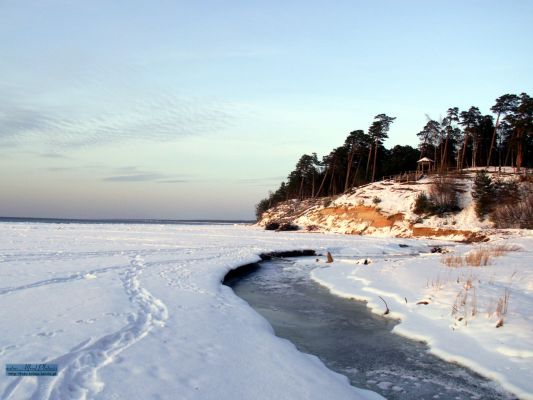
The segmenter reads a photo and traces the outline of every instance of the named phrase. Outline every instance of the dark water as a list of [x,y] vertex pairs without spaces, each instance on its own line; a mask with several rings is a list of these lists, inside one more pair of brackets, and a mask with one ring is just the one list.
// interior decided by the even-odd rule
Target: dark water
[[224,282],[270,322],[278,336],[291,340],[300,351],[316,355],[331,369],[346,375],[354,386],[374,390],[389,399],[409,400],[416,399],[514,399],[517,398],[505,392],[495,383],[487,380],[467,369],[454,364],[445,362],[429,354],[424,344],[406,339],[391,332],[397,321],[381,317],[370,312],[364,303],[335,296],[309,278],[309,271],[316,266],[306,266],[300,261],[275,260],[255,264],[240,274],[233,275]]
[[14,217],[0,217],[0,222],[43,223],[78,224],[151,224],[192,225],[217,225],[240,224],[250,224],[255,223],[255,221],[245,220],[178,220],[156,219],[75,219],[53,218],[36,218]]

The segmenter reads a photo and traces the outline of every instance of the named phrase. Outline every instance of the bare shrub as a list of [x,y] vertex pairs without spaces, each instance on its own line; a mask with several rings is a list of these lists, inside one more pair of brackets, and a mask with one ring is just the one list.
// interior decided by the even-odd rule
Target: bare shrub
[[516,245],[509,245],[504,244],[487,247],[481,247],[471,251],[464,255],[456,255],[450,254],[444,255],[441,259],[442,264],[451,267],[473,266],[476,267],[489,265],[492,258],[502,256],[510,252],[521,250],[521,247]]
[[282,223],[277,229],[277,231],[295,231],[299,230],[299,227],[297,225],[290,223]]
[[501,244],[503,245],[499,245],[493,246],[490,250],[492,255],[496,257],[505,255],[509,252],[513,252],[521,250],[521,247],[517,245],[511,245]]
[[508,289],[506,288],[503,295],[498,299],[498,302],[496,308],[496,315],[498,318],[502,318],[503,316],[507,314],[510,294]]
[[328,207],[332,202],[332,199],[330,198],[325,198],[322,203],[323,208],[324,207]]
[[439,176],[434,181],[429,190],[430,198],[431,203],[434,205],[434,212],[441,214],[447,212],[458,211],[460,210],[457,193],[457,184],[454,179],[449,176]]
[[484,248],[471,251],[464,256],[460,255],[446,255],[440,260],[443,264],[449,267],[476,266],[476,267],[489,265],[491,257],[491,252],[487,249]]
[[502,204],[511,205],[516,204],[519,200],[516,194],[520,191],[520,186],[516,180],[504,180],[500,178],[496,178],[493,182],[495,193],[495,198],[498,204]]
[[508,311],[509,300],[510,294],[509,290],[506,288],[503,295],[499,297],[497,303],[496,307],[494,311],[490,316],[493,314],[498,318],[498,321],[496,325],[496,328],[502,327],[504,324],[504,318]]
[[490,261],[491,255],[490,249],[485,248],[481,248],[476,250],[471,251],[465,255],[465,261],[466,265],[471,266],[484,266],[488,265]]
[[416,214],[421,214],[428,213],[432,212],[434,207],[432,203],[430,201],[428,197],[424,192],[420,192],[417,196],[415,200],[413,212]]
[[529,173],[529,174],[519,176],[519,180],[520,182],[524,182],[533,183],[533,174]]
[[451,314],[454,318],[460,322],[463,321],[466,326],[467,322],[470,317],[475,317],[477,314],[477,296],[476,289],[473,284],[475,279],[472,275],[471,277],[469,277],[464,285],[457,294],[454,302],[452,306]]
[[276,230],[280,227],[280,223],[276,221],[274,221],[267,223],[265,226],[265,230]]
[[472,287],[471,304],[471,316],[474,317],[477,315],[477,297],[476,288],[474,287]]
[[463,261],[463,257],[459,255],[446,255],[441,259],[442,263],[449,267],[459,267],[464,265]]
[[524,199],[515,204],[502,204],[496,207],[495,211],[492,213],[491,218],[497,228],[510,228],[533,229],[533,193],[528,193]]
[[431,284],[431,288],[436,291],[439,291],[444,287],[445,283],[441,279],[439,274],[436,279],[432,279],[430,284],[429,280],[428,279],[427,286],[428,288]]

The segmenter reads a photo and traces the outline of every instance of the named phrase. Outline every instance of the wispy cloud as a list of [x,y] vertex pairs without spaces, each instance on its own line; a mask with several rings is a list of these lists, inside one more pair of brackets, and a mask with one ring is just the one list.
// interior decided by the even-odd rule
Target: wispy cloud
[[184,183],[189,182],[198,178],[190,174],[168,174],[151,170],[147,170],[139,166],[134,165],[117,167],[111,167],[99,164],[94,165],[70,166],[56,166],[44,168],[47,172],[59,172],[57,173],[68,172],[76,173],[83,172],[89,172],[94,175],[95,174],[100,175],[100,180],[104,182],[144,182],[167,183]]
[[65,167],[47,167],[49,168],[44,168],[48,171],[53,172],[57,172],[70,171],[75,170],[75,168]]
[[138,182],[157,181],[165,176],[161,174],[156,173],[152,174],[145,174],[125,175],[113,176],[107,177],[103,179],[104,181],[117,182]]
[[236,180],[235,182],[239,184],[242,184],[258,186],[271,186],[277,184],[286,179],[285,177],[281,176],[277,176],[275,177],[252,178],[245,178]]
[[134,140],[161,142],[176,140],[183,137],[217,132],[231,125],[237,114],[235,107],[227,102],[180,95],[164,88],[151,87],[146,88],[134,81],[138,76],[131,72],[128,78],[119,78],[120,71],[105,71],[97,76],[89,75],[86,79],[80,78],[78,84],[57,88],[57,93],[46,90],[38,96],[34,96],[28,88],[0,85],[0,144],[36,142],[63,147],[101,145]]
[[159,183],[184,183],[191,182],[191,179],[165,179],[167,180],[162,180],[156,181]]
[[67,159],[71,158],[62,154],[50,152],[48,153],[39,153],[38,156],[43,158],[60,159]]
[[138,166],[125,166],[123,167],[113,168],[112,171],[115,175],[108,176],[103,178],[102,181],[111,182],[145,182],[168,183],[180,183],[189,182],[192,176],[187,174],[175,175],[176,174],[170,175],[154,171],[147,171]]

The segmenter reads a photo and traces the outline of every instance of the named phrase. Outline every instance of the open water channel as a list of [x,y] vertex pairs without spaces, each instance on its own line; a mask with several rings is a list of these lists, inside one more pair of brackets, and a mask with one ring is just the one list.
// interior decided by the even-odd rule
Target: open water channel
[[448,400],[477,399],[517,399],[504,391],[498,385],[459,365],[446,362],[430,354],[425,344],[407,339],[391,332],[398,321],[373,314],[363,302],[346,299],[333,295],[325,288],[311,280],[310,271],[317,266],[303,258],[295,259],[276,259],[246,266],[228,275],[224,283],[232,288],[236,294],[247,302],[272,325],[277,335],[293,342],[300,351],[318,356],[327,367],[348,377],[352,385],[372,390],[391,400],[434,399]]

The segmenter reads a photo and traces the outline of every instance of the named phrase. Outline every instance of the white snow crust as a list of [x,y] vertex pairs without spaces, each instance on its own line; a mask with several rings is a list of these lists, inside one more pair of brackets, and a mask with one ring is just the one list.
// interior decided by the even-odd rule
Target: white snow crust
[[[384,312],[383,297],[391,310],[389,317],[402,319],[395,332],[427,342],[435,355],[467,365],[487,377],[500,381],[505,388],[524,399],[533,399],[533,236],[523,231],[491,242],[472,246],[427,240],[274,232],[247,226],[0,223],[0,359],[2,363],[59,363],[58,377],[0,377],[0,398],[16,399],[304,399],[381,399],[377,394],[350,386],[346,378],[327,369],[317,357],[299,352],[289,341],[276,337],[267,321],[220,282],[229,270],[259,260],[259,253],[306,248],[333,254],[335,261],[326,265],[322,256],[311,276],[338,295],[366,300],[374,313]],[[431,246],[439,245],[461,256],[477,247],[503,244],[517,248],[480,267],[450,267],[441,263],[445,255],[428,253]],[[458,321],[462,309],[452,315],[453,304],[469,280],[476,291],[477,315],[471,316],[472,304],[467,302],[466,317]],[[495,304],[505,291],[510,295],[502,328],[496,328]]]
[[275,234],[248,227],[228,226],[156,225],[0,223],[0,357],[2,368],[8,363],[58,363],[58,377],[11,377],[0,374],[0,398],[5,399],[254,399],[383,399],[377,394],[350,386],[346,377],[327,369],[317,357],[301,353],[288,341],[275,336],[269,323],[221,282],[228,270],[259,260],[259,254],[270,251],[320,247],[349,247],[358,242],[351,238],[322,238],[302,235]]
[[[497,381],[506,389],[521,399],[533,399],[533,231],[516,231],[514,236],[493,237],[489,243],[470,245],[449,243],[441,248],[452,252],[444,254],[431,253],[405,259],[378,255],[362,259],[356,259],[350,256],[337,258],[333,264],[312,271],[311,277],[337,295],[366,301],[373,312],[381,314],[386,310],[385,302],[390,310],[389,317],[401,319],[393,331],[410,338],[426,342],[432,353],[446,360],[467,366],[485,377]],[[488,251],[500,248],[511,248],[506,254],[491,257],[488,265],[476,266],[461,265],[449,266],[442,262],[447,257],[464,257],[481,249]],[[498,302],[508,295],[505,315],[497,315]],[[499,319],[503,319],[503,326],[496,328]]]

